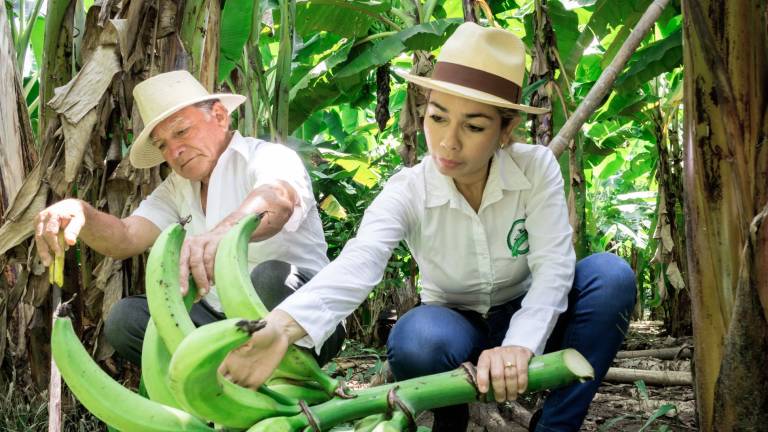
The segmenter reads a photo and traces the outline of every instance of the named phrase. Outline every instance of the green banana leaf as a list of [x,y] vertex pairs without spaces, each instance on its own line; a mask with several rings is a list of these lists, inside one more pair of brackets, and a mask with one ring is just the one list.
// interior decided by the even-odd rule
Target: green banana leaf
[[336,73],[336,77],[347,77],[382,65],[407,50],[433,50],[439,47],[453,32],[462,21],[457,18],[436,20],[426,24],[417,25],[384,38],[380,41],[367,45],[365,49],[349,63]]
[[[593,12],[586,26],[580,33],[566,56],[561,57],[565,65],[565,70],[570,76],[580,61],[585,50],[595,38],[602,40],[606,35],[610,34],[615,27],[622,25],[629,29],[633,28],[646,9],[651,4],[651,0],[624,1],[606,0],[599,0],[592,6]],[[624,40],[614,40],[620,47]],[[560,41],[559,28],[555,26],[558,30],[558,44]],[[627,31],[625,38],[629,35]]]
[[37,69],[40,70],[42,66],[43,47],[44,43],[45,29],[45,18],[41,16],[36,17],[30,37],[30,45],[31,45]]
[[682,28],[679,29],[665,38],[646,46],[635,53],[630,60],[630,67],[618,77],[615,84],[615,88],[617,92],[623,92],[635,90],[642,84],[658,76],[663,73],[671,71],[682,64]]
[[243,49],[250,36],[254,19],[253,15],[254,9],[258,10],[258,0],[227,0],[222,11],[220,30],[220,43],[219,72],[218,81],[221,82],[229,75],[242,56]]
[[350,38],[365,36],[378,17],[390,10],[392,4],[387,0],[309,0],[297,2],[296,9],[297,15],[296,22],[297,30],[303,37],[315,31],[326,31]]

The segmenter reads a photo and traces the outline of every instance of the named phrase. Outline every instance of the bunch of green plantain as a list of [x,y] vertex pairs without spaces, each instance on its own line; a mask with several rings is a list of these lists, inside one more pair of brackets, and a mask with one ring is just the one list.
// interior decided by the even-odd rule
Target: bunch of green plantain
[[[179,257],[186,233],[181,224],[174,224],[161,233],[150,252],[146,272],[146,294],[151,317],[146,330],[142,350],[142,378],[149,398],[145,398],[125,388],[103,372],[91,358],[76,335],[65,307],[59,312],[54,324],[52,339],[52,354],[68,386],[85,407],[110,426],[121,431],[245,430],[264,418],[301,413],[300,401],[306,405],[323,402],[344,391],[339,381],[325,374],[310,353],[296,347],[291,348],[269,382],[257,391],[241,387],[227,380],[217,372],[219,365],[230,351],[245,343],[253,332],[258,330],[267,311],[251,285],[247,263],[247,246],[251,233],[258,226],[259,218],[255,216],[243,221],[222,240],[216,259],[215,275],[225,314],[231,318],[196,328],[188,313],[197,292],[191,280],[189,293],[183,298],[180,292]],[[52,271],[52,280],[61,273]],[[142,407],[138,411],[127,407]]]
[[[217,290],[227,319],[199,327],[193,324],[188,312],[197,293],[192,280],[187,296],[181,297],[179,259],[185,235],[182,224],[174,224],[160,234],[149,255],[146,271],[146,292],[150,315],[142,347],[142,377],[148,397],[144,397],[126,388],[106,374],[90,356],[76,335],[65,304],[57,312],[51,339],[52,356],[70,390],[88,410],[111,427],[123,432],[184,431],[320,431],[360,419],[354,431],[416,430],[414,414],[423,410],[482,399],[474,380],[474,367],[469,363],[453,371],[348,393],[340,381],[325,374],[309,351],[292,346],[267,383],[256,391],[236,385],[218,373],[218,368],[228,353],[240,346],[265,325],[262,319],[268,312],[252,285],[247,262],[249,241],[260,220],[257,215],[244,219],[221,240],[217,253],[214,270]],[[529,388],[533,391],[565,385],[576,380],[590,380],[594,373],[588,362],[573,349],[535,357],[529,365]]]

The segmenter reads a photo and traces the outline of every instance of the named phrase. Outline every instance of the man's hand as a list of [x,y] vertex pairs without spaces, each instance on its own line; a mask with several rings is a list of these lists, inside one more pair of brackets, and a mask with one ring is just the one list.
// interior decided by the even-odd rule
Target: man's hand
[[496,402],[503,402],[509,400],[515,400],[517,396],[526,390],[528,382],[528,363],[533,354],[530,349],[519,346],[504,346],[483,351],[478,359],[477,370],[477,380],[478,388],[481,393],[487,393],[489,389],[489,383],[492,385]]
[[[44,266],[49,266],[53,260],[53,256],[63,254],[65,249],[75,244],[79,234],[86,221],[84,203],[76,199],[65,199],[41,211],[35,218],[35,241],[37,248],[37,252]],[[64,247],[60,245],[58,239],[59,230],[64,230]]]
[[275,311],[266,317],[267,326],[255,332],[245,344],[229,353],[219,368],[219,372],[226,378],[236,384],[256,390],[269,378],[284,356],[291,344],[291,336],[285,329],[280,319],[274,319],[275,312],[286,316],[292,321],[288,315],[280,311]]
[[207,295],[214,281],[214,266],[216,253],[220,242],[228,230],[218,227],[207,233],[200,235],[187,237],[184,242],[180,255],[180,287],[182,296],[186,295],[188,291],[188,279],[190,272],[196,284],[198,289],[197,300]]

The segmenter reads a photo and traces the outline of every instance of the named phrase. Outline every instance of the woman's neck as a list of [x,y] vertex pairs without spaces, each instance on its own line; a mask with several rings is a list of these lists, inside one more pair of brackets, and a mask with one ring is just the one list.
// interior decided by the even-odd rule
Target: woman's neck
[[473,178],[454,178],[453,180],[456,187],[459,192],[466,200],[476,213],[478,212],[481,204],[484,191],[487,181],[490,168],[490,161],[486,170],[483,170],[481,176],[477,176]]

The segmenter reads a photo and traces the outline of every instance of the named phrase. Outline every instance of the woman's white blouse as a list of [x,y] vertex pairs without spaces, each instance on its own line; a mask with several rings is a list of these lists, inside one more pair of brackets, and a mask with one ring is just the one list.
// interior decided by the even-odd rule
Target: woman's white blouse
[[558,164],[549,148],[524,144],[515,144],[494,154],[479,212],[475,212],[456,188],[451,178],[440,174],[429,155],[415,167],[402,169],[390,179],[365,213],[356,237],[348,242],[339,256],[298,291],[277,307],[291,315],[309,334],[297,343],[302,346],[320,348],[339,322],[355,310],[382,279],[390,254],[403,238],[419,266],[422,302],[430,304],[442,305],[485,313],[492,307],[524,295],[521,309],[513,315],[502,345],[520,345],[540,355],[560,313],[565,310],[574,275],[575,259],[561,172]]

